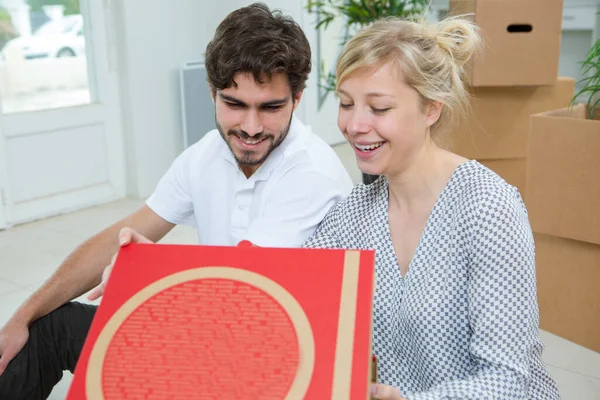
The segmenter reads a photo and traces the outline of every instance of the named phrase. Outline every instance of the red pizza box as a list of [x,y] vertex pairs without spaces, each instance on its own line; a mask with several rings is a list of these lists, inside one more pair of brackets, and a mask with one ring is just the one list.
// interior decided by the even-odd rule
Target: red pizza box
[[375,255],[373,251],[263,248],[246,246],[224,247],[147,244],[133,244],[121,249],[80,357],[68,396],[69,400],[188,399],[368,399],[372,370],[371,342]]

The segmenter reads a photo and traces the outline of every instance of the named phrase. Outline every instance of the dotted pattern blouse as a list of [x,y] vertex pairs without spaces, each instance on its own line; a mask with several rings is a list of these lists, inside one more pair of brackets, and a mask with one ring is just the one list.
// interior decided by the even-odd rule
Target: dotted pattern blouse
[[534,243],[527,213],[519,192],[486,167],[474,160],[463,163],[456,169],[433,209],[406,275],[401,275],[391,238],[388,220],[388,183],[384,176],[369,185],[358,185],[348,197],[333,208],[304,247],[319,248],[376,249],[376,286],[373,309],[373,352],[379,359],[379,382],[399,388],[408,400],[443,399],[527,399],[560,399],[556,385],[544,366],[541,358],[543,346],[539,338],[539,315],[536,294]]

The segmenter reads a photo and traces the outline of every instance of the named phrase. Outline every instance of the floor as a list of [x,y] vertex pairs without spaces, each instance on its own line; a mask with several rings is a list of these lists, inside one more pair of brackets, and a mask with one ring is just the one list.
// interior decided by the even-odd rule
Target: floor
[[[4,323],[18,306],[51,275],[60,262],[82,241],[114,221],[128,214],[141,205],[141,201],[123,200],[105,205],[16,227],[0,232],[0,325]],[[564,400],[600,400],[600,354],[589,350],[546,332],[541,331],[541,335],[546,346],[544,358],[551,373],[557,381]],[[191,228],[177,227],[162,241],[166,243],[192,244],[196,242],[196,234]],[[50,399],[57,400],[65,398],[72,376],[68,373],[52,394]],[[84,296],[78,300],[87,302]]]

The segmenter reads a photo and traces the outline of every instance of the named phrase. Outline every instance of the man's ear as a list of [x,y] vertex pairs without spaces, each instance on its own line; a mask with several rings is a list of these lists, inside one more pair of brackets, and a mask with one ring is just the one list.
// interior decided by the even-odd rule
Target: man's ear
[[303,91],[300,91],[295,95],[293,99],[294,105],[293,110],[295,111],[299,104],[301,100],[303,93]]
[[216,93],[216,90],[211,84],[209,88],[210,94],[214,105],[215,101]]
[[438,101],[432,101],[427,105],[426,112],[427,112],[426,121],[427,126],[430,127],[436,123],[440,119],[443,108],[443,104]]

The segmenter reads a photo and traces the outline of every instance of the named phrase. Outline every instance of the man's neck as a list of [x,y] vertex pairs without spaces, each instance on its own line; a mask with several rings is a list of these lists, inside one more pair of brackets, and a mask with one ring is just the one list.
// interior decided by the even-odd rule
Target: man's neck
[[247,179],[251,179],[249,178],[259,169],[261,165],[241,165],[243,166],[239,166],[241,171],[243,172]]

